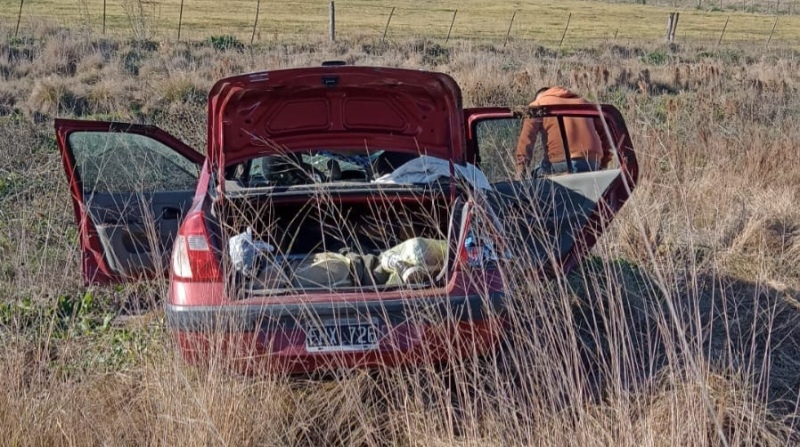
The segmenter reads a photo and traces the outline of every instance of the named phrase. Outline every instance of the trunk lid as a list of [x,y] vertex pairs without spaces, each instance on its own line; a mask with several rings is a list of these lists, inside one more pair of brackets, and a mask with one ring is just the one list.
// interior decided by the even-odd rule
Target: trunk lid
[[224,167],[254,157],[282,152],[314,149],[339,150],[357,149],[402,151],[425,154],[461,163],[464,151],[463,122],[461,92],[455,81],[447,74],[405,69],[344,66],[322,66],[318,67],[279,70],[235,76],[217,81],[209,95],[209,128],[208,151],[209,158],[221,172]]

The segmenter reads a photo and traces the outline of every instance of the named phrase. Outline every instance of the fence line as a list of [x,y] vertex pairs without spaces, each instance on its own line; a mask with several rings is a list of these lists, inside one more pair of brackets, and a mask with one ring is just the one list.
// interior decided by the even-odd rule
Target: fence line
[[[101,24],[102,34],[131,35],[135,38],[154,38],[173,37],[194,39],[228,35],[251,44],[290,37],[325,36],[332,40],[339,36],[373,36],[381,39],[411,37],[425,37],[447,43],[452,39],[501,40],[504,46],[511,40],[523,40],[560,46],[566,42],[623,39],[681,41],[705,41],[717,43],[761,39],[762,44],[780,40],[796,46],[800,43],[800,18],[783,18],[778,26],[777,16],[726,16],[725,25],[720,25],[726,14],[711,15],[705,11],[683,11],[680,29],[676,34],[677,14],[653,10],[648,16],[657,17],[659,25],[651,27],[637,24],[615,29],[599,26],[590,19],[581,19],[581,12],[563,12],[567,16],[545,18],[540,14],[518,9],[510,10],[504,21],[500,13],[491,21],[483,19],[484,11],[472,9],[422,8],[346,2],[293,2],[292,7],[302,9],[300,13],[276,9],[267,4],[263,10],[260,0],[250,1],[252,11],[242,8],[211,24],[202,22],[205,18],[187,2],[174,5],[146,2],[148,6],[132,11],[114,3],[107,5],[105,0],[97,13],[85,6],[68,12],[59,12],[56,16],[26,11],[26,5],[36,2],[20,0],[18,12],[12,17],[0,7],[0,33],[7,23],[14,29],[13,36],[32,31],[44,21],[53,21],[65,26],[78,24],[91,32]],[[666,35],[662,34],[664,19],[668,20]],[[702,18],[702,23],[693,20],[693,15]],[[650,4],[660,0],[638,0]],[[547,22],[552,22],[551,29],[545,28]],[[675,4],[679,1],[660,1]],[[515,27],[515,18],[521,25]],[[712,0],[691,0],[703,2]]]
[[623,4],[637,4],[651,6],[669,7],[678,9],[693,9],[703,11],[718,12],[722,11],[731,12],[763,13],[770,14],[800,14],[800,0],[601,0],[606,3]]

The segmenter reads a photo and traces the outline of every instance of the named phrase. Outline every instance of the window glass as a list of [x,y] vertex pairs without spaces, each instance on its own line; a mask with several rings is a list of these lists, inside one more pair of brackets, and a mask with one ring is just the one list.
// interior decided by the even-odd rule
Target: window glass
[[256,158],[250,161],[248,176],[242,183],[248,187],[305,185],[323,182],[369,182],[396,169],[403,164],[417,157],[416,154],[378,150],[368,154],[361,151],[337,151],[318,150],[313,151],[271,155]]
[[480,168],[491,182],[497,182],[513,177],[514,173],[514,153],[522,126],[522,119],[516,118],[482,120],[478,122],[475,129],[475,135],[480,156]]
[[[600,119],[577,117],[563,117],[563,129],[557,117],[552,117],[525,119],[517,117],[479,120],[475,125],[474,135],[481,161],[481,168],[492,183],[514,178],[516,174],[516,150],[518,145],[528,149],[524,152],[529,159],[521,177],[563,175],[569,174],[571,165],[571,173],[578,173],[602,170],[618,166],[613,147]],[[565,137],[567,145],[562,144]],[[569,160],[567,156],[567,147],[569,151]]]
[[81,131],[71,133],[67,139],[75,160],[76,168],[85,192],[106,193],[143,192],[190,190],[195,188],[199,171],[197,165],[174,150],[147,136],[116,132],[98,132]]

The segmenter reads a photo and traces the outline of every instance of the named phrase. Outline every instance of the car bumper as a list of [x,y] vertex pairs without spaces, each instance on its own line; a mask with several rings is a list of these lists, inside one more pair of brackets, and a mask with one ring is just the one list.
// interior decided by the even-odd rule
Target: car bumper
[[[272,304],[233,304],[214,306],[181,306],[166,304],[167,321],[183,357],[192,364],[220,360],[237,370],[247,373],[264,370],[273,370],[297,373],[358,367],[377,367],[430,362],[434,363],[486,352],[498,338],[505,294],[499,292],[483,295],[330,303]],[[311,353],[306,346],[306,329],[311,325],[324,325],[326,321],[370,321],[380,329],[378,344],[368,349],[345,349]]]

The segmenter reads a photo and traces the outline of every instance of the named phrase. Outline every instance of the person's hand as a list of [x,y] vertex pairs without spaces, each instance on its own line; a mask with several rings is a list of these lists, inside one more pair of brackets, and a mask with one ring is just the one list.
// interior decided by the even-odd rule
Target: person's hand
[[517,166],[515,170],[515,173],[514,177],[516,181],[519,181],[523,179],[525,175],[525,171],[524,166],[520,167],[521,166]]
[[529,160],[526,156],[521,154],[517,154],[515,158],[515,180],[522,180],[526,173],[528,164],[529,164]]

